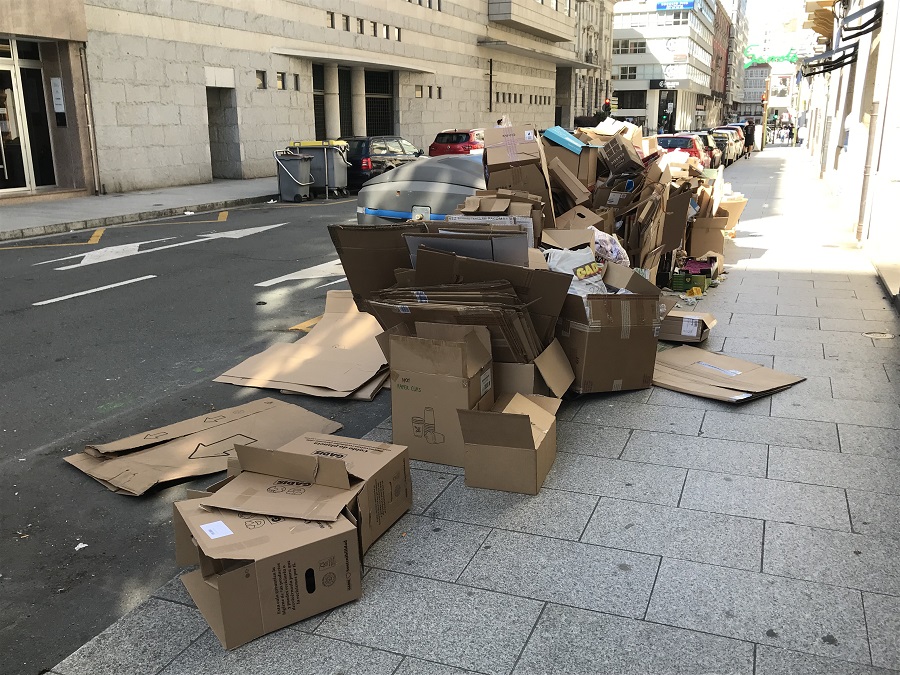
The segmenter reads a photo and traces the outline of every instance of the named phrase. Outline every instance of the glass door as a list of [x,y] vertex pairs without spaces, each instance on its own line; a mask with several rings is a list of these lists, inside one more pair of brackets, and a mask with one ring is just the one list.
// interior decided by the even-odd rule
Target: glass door
[[21,112],[22,108],[13,68],[0,66],[0,191],[30,188],[26,162],[27,146],[25,138],[26,130]]

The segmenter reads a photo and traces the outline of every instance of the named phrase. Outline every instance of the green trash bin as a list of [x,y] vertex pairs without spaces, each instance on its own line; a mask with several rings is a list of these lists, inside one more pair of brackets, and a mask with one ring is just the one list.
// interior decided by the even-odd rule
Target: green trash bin
[[276,161],[280,197],[281,201],[296,202],[312,199],[310,189],[314,182],[311,175],[311,169],[313,157],[309,155],[303,155],[287,150],[283,151],[275,151],[273,155]]

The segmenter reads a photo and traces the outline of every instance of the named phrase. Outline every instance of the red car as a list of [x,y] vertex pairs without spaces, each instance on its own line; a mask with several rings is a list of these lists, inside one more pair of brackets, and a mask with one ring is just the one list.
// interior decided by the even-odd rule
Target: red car
[[710,168],[711,160],[701,139],[696,135],[687,133],[677,134],[662,134],[657,136],[657,142],[660,148],[667,152],[680,151],[686,152],[690,156],[696,157],[704,168]]
[[435,140],[429,147],[428,155],[432,157],[451,154],[482,154],[484,149],[484,129],[475,129],[467,130],[449,129],[437,134]]

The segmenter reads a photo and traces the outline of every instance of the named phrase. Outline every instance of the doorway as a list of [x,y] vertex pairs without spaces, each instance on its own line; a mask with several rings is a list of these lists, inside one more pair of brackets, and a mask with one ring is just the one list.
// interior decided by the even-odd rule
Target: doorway
[[212,178],[239,179],[243,178],[241,164],[241,152],[235,89],[229,88],[207,87],[208,127]]
[[22,115],[22,109],[18,87],[16,86],[13,69],[0,67],[0,190],[28,188],[28,177],[26,171],[26,151]]

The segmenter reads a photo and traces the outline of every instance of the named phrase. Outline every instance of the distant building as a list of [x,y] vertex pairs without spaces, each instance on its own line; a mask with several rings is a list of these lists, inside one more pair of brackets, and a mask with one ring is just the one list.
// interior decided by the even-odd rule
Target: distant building
[[[613,15],[615,0],[590,0],[574,3],[577,16],[576,52],[583,61],[591,66],[577,71],[572,100],[572,109],[574,116],[590,116],[599,111],[605,99],[611,95],[610,85],[612,66]],[[569,72],[564,69],[557,74],[564,76]]]
[[734,121],[741,103],[745,100],[744,69],[745,62],[744,51],[748,45],[749,33],[749,27],[747,17],[747,0],[722,0],[722,4],[729,16],[731,21],[728,50],[727,76],[726,83],[726,117],[730,121]]
[[772,67],[769,63],[753,64],[745,70],[744,83],[744,100],[738,108],[738,116],[740,120],[753,118],[759,124],[762,120],[764,105],[761,99],[766,92],[767,81],[771,75]]

